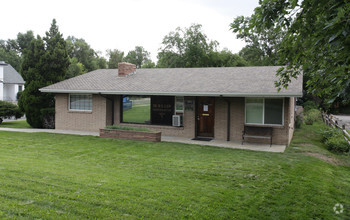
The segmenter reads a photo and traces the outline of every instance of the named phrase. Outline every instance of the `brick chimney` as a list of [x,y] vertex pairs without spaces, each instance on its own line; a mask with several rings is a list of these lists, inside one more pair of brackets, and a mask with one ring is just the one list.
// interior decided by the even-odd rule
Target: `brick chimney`
[[122,63],[118,63],[118,76],[120,77],[124,77],[130,74],[135,72],[136,70],[136,65],[134,64],[123,62]]

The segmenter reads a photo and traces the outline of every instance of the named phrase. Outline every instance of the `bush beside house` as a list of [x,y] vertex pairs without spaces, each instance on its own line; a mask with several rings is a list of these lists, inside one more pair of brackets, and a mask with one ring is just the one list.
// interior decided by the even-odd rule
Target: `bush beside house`
[[17,119],[17,118],[21,118],[23,116],[23,112],[21,112],[18,106],[14,104],[9,102],[3,101],[0,100],[0,124],[2,123],[3,119],[14,117]]

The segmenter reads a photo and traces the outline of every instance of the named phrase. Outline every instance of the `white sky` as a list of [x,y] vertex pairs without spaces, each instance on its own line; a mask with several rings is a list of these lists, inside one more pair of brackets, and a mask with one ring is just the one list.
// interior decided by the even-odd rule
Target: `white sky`
[[157,54],[164,36],[177,27],[185,28],[194,23],[202,24],[203,31],[210,40],[217,40],[220,44],[220,49],[227,48],[236,53],[245,45],[243,41],[236,39],[229,26],[235,17],[240,15],[249,16],[258,5],[258,0],[142,0],[102,0],[96,1],[84,0],[7,0],[1,2],[0,19],[1,23],[0,40],[15,39],[18,33],[33,30],[35,35],[44,35],[49,30],[52,19],[56,19],[60,31],[64,37],[71,36],[84,39],[96,51],[101,51],[104,56],[107,49],[119,49],[126,53],[138,46],[142,46],[151,53],[152,60],[156,61]]

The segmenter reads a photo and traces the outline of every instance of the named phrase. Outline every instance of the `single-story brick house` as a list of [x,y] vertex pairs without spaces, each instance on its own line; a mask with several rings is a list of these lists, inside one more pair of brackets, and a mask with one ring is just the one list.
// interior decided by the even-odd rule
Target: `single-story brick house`
[[302,77],[292,80],[288,88],[278,92],[273,83],[277,80],[276,72],[280,67],[271,66],[263,67],[184,68],[171,68],[137,69],[135,65],[127,63],[120,63],[117,69],[99,69],[40,89],[41,92],[54,93],[56,98],[56,112],[55,121],[56,129],[97,131],[107,125],[115,124],[136,127],[145,127],[161,131],[164,136],[176,136],[192,138],[197,137],[210,137],[220,140],[242,140],[242,132],[247,124],[262,127],[272,127],[273,143],[289,145],[293,135],[294,127],[294,119],[295,97],[302,97]]

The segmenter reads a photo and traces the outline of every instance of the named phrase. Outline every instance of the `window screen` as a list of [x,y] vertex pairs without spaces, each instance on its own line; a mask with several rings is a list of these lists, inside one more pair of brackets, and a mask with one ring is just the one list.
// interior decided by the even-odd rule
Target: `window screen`
[[262,124],[263,122],[263,99],[261,98],[247,98],[246,101],[246,123],[253,123]]
[[246,110],[246,123],[251,124],[256,124],[277,125],[282,125],[283,123],[283,99],[253,98],[246,98],[246,102],[245,106]]
[[92,110],[92,95],[78,94],[71,94],[70,97],[69,109],[72,110],[90,111]]

